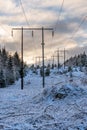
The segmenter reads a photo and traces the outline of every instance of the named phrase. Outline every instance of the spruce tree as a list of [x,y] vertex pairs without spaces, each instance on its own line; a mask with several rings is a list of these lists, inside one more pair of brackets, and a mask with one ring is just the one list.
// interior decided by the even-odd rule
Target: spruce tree
[[3,67],[2,63],[2,59],[1,48],[0,50],[0,72],[2,69],[2,65]]
[[54,64],[52,64],[52,69],[54,69]]
[[6,63],[8,58],[8,54],[5,48],[6,47],[2,48],[2,52],[1,53],[2,57],[2,61],[3,67],[6,67]]
[[0,88],[2,88],[6,86],[5,83],[4,75],[3,74],[3,70],[0,70]]
[[81,56],[81,60],[82,66],[85,66],[86,58],[86,56],[85,51]]
[[7,63],[7,77],[6,75],[7,82],[9,85],[14,83],[15,80],[14,77],[13,65],[13,61],[11,55],[9,55]]
[[15,52],[15,54],[13,56],[13,66],[15,78],[17,81],[20,77],[20,73],[21,63],[19,56],[17,52]]
[[[21,62],[21,61],[17,52],[15,52],[15,54],[13,56],[9,55],[10,54],[6,51],[5,47],[1,49],[0,50],[0,87],[2,83],[3,85],[2,86],[6,85],[4,84],[8,85],[12,84],[16,81],[14,80],[18,80],[20,77]],[[27,66],[24,62],[24,77],[25,75],[27,71],[26,72],[27,68]]]

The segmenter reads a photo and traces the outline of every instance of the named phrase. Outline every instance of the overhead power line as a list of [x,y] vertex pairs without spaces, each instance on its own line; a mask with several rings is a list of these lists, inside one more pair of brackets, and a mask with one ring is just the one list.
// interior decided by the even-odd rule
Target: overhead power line
[[23,5],[22,0],[20,0],[21,9],[22,9],[26,22],[29,27],[29,23],[27,18],[25,12]]
[[73,39],[75,35],[78,31],[81,26],[85,21],[87,17],[86,15],[81,21],[74,33],[72,35],[70,39]]
[[59,18],[62,11],[64,3],[64,0],[63,0],[61,6],[59,13],[59,17],[58,15]]
[[63,0],[61,4],[61,6],[59,12],[57,21],[55,25],[55,29],[60,19],[60,16],[63,8],[64,2],[64,0]]
[[61,40],[61,42],[66,41],[67,42],[73,39],[76,34],[85,21],[87,17],[86,15],[85,18],[84,16],[80,23],[77,27],[77,29],[76,27],[74,33],[72,33],[71,37],[66,38],[68,39],[65,38]]

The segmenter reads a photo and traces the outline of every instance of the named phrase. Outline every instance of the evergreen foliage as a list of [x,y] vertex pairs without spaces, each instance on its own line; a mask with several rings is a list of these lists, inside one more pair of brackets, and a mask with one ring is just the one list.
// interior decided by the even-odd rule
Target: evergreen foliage
[[82,67],[86,67],[87,63],[87,56],[84,51],[83,53],[76,56],[75,54],[75,56],[68,59],[65,63],[66,66],[72,66],[70,67],[74,66],[73,67],[77,66]]
[[68,72],[71,72],[72,70],[71,66],[68,67]]
[[49,76],[50,74],[50,69],[51,68],[47,67],[45,72],[45,76]]
[[13,84],[15,80],[14,75],[13,67],[13,63],[11,55],[9,55],[7,62],[7,73],[6,80],[7,84],[11,85],[12,84]]
[[[48,67],[44,69],[44,76],[49,76],[50,74],[50,68]],[[41,66],[40,71],[40,75],[43,76],[43,68]]]
[[0,88],[3,87],[5,87],[6,86],[4,78],[3,71],[1,69],[0,74]]
[[[21,61],[17,52],[15,52],[13,56],[8,53],[5,48],[1,48],[3,49],[0,49],[0,87],[5,87],[14,83],[14,82],[20,78],[21,63]],[[27,70],[27,66],[24,62],[24,76],[25,76],[27,71],[25,70]]]
[[52,64],[52,69],[54,69],[54,64]]

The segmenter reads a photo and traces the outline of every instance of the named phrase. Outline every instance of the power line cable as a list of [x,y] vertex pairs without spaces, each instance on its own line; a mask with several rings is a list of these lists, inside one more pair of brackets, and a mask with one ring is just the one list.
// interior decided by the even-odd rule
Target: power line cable
[[[86,15],[82,20],[81,22],[75,31],[69,39],[73,39],[75,35],[78,31],[81,26],[85,21],[87,17]],[[55,25],[55,29],[59,21],[60,15],[62,11],[64,4],[64,0],[63,0],[59,11],[58,20]]]
[[55,25],[55,29],[56,31],[56,27],[60,19],[60,17],[64,4],[64,0],[63,0],[61,4],[61,6],[59,12],[57,21]]
[[85,21],[87,17],[86,15],[81,21],[77,28],[76,27],[74,33],[72,33],[71,37],[67,38],[67,40],[66,39],[65,37],[62,41],[61,39],[62,42],[66,40],[67,42],[68,41],[72,40],[82,25]]
[[29,23],[27,18],[25,12],[23,5],[22,0],[20,0],[21,9],[22,9],[26,22],[29,27]]
[[81,26],[85,21],[87,17],[86,15],[81,21],[79,25],[75,31],[72,35],[70,39],[73,39],[75,35],[78,31]]

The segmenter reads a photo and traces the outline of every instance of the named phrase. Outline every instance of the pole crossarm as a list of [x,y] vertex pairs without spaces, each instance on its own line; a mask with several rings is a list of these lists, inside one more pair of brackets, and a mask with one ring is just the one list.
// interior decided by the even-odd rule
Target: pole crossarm
[[[34,58],[38,59],[42,59],[42,57],[40,56],[38,56]],[[46,59],[47,59],[47,57],[43,57]]]
[[[34,30],[32,31],[37,30],[42,30],[42,28],[45,30],[52,30],[53,32],[53,28],[43,28],[45,27],[39,28],[28,28],[22,27],[24,31],[25,30]],[[21,28],[12,28],[12,30],[21,30]]]

